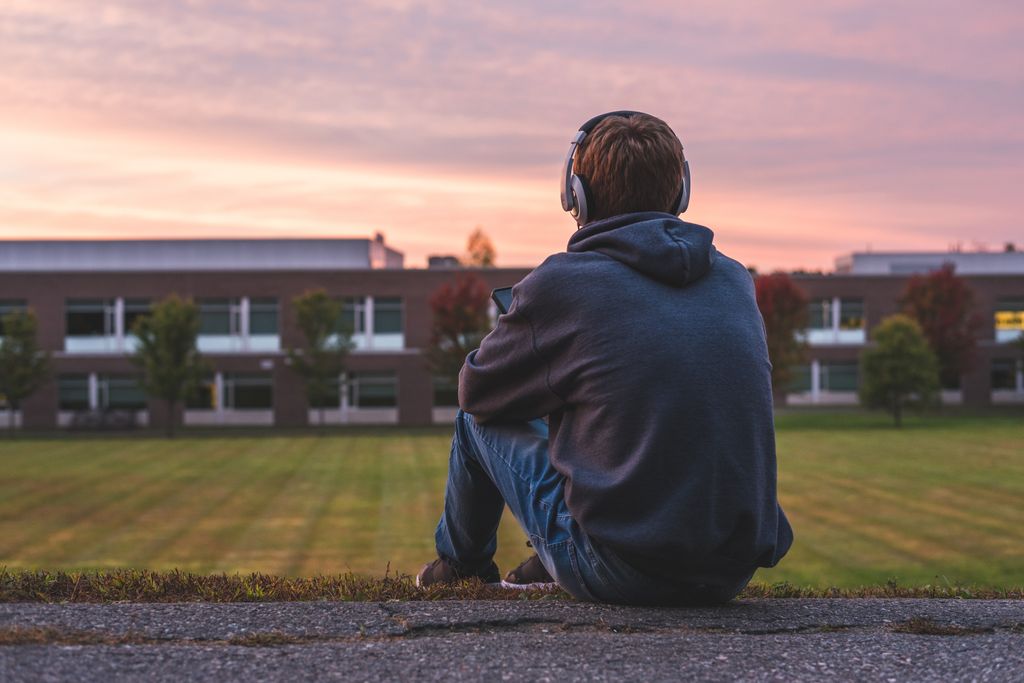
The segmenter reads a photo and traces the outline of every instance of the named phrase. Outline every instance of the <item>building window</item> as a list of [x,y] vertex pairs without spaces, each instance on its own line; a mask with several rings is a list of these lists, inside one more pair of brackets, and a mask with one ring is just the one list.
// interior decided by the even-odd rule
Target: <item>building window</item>
[[136,349],[137,340],[132,334],[132,327],[139,318],[150,313],[150,302],[145,299],[124,299],[119,297],[111,299],[68,299],[65,304],[65,333],[64,348],[67,353],[130,353]]
[[116,310],[115,301],[111,299],[71,299],[66,302],[66,335],[70,337],[85,337],[114,336],[116,332]]
[[812,301],[809,307],[808,329],[799,336],[812,345],[860,345],[866,343],[865,320],[865,309],[863,300],[858,298],[844,298],[834,297],[830,299],[819,299]]
[[373,329],[375,335],[386,334],[399,334],[403,332],[402,309],[402,302],[401,298],[377,297],[374,301],[373,310],[374,316]]
[[436,407],[456,407],[459,405],[458,398],[458,383],[450,377],[433,377],[433,405]]
[[249,335],[278,335],[278,304],[276,299],[270,298],[252,298],[249,305]]
[[994,314],[995,332],[996,342],[1003,342],[1013,341],[1024,335],[1024,297],[1017,298],[1004,298],[998,300]]
[[241,333],[241,310],[239,300],[235,299],[219,298],[217,299],[200,299],[198,303],[200,311],[200,335],[216,336],[237,335]]
[[806,393],[811,391],[812,387],[812,373],[810,364],[793,365],[791,380],[788,389],[788,393]]
[[397,378],[395,373],[358,373],[350,377],[346,382],[348,405],[352,408],[372,408],[397,407]]
[[200,351],[206,353],[270,352],[278,351],[280,346],[279,329],[279,307],[276,299],[272,298],[212,298],[199,300],[200,318],[200,329],[197,344]]
[[363,296],[361,297],[347,297],[342,300],[342,313],[336,332],[349,334],[354,351],[401,351],[404,347],[403,301],[398,297],[385,297]]
[[223,384],[223,407],[227,409],[242,410],[258,410],[271,409],[273,405],[273,384],[272,379],[269,375],[236,373],[238,374],[225,374]]
[[821,363],[821,390],[833,392],[855,392],[858,388],[858,374],[859,364],[855,361],[839,361]]
[[841,299],[839,309],[839,318],[838,325],[840,330],[859,330],[863,329],[865,325],[864,304],[863,299]]
[[133,334],[133,329],[136,322],[139,318],[149,315],[151,311],[151,302],[146,299],[125,299],[124,304],[124,328],[125,334]]
[[89,376],[85,374],[63,374],[58,376],[57,382],[58,388],[58,401],[59,409],[69,411],[86,410],[90,409],[90,401]]
[[361,334],[365,334],[367,328],[366,325],[367,309],[365,297],[344,297],[342,301],[341,317],[339,323],[339,333],[343,333],[351,335]]
[[993,359],[991,365],[991,384],[993,390],[1017,390],[1017,361],[1014,359]]
[[100,409],[123,410],[141,410],[147,407],[146,397],[136,378],[128,376],[105,375],[98,378],[98,393],[99,405]]
[[815,330],[832,328],[832,299],[820,299],[811,301],[809,305],[809,329]]

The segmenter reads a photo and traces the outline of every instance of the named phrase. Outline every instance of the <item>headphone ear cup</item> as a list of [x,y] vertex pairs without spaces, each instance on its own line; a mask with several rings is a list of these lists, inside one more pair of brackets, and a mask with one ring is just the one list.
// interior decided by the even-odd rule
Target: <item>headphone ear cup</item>
[[574,202],[574,207],[571,213],[579,226],[582,226],[588,221],[589,209],[591,205],[590,199],[586,185],[582,179],[577,175],[573,174],[570,181]]
[[687,210],[690,198],[691,190],[691,176],[688,161],[683,161],[683,170],[680,191],[676,205],[676,215],[682,214]]

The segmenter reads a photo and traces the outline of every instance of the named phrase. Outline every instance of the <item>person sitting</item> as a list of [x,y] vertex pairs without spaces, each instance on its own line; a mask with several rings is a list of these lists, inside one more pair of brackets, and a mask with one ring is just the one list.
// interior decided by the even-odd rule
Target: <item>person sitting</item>
[[529,585],[553,580],[576,599],[627,604],[703,604],[729,601],[746,585],[757,568],[774,566],[792,545],[792,530],[777,500],[775,447],[769,362],[764,330],[748,269],[715,248],[711,229],[678,219],[690,200],[690,172],[680,141],[664,121],[640,112],[614,112],[593,118],[581,127],[570,147],[562,174],[562,205],[579,223],[564,253],[553,254],[513,288],[511,306],[463,365],[443,510],[435,535],[437,558],[418,573],[417,584],[424,586],[475,577],[494,583],[501,577],[494,561],[497,528],[506,503],[522,527],[536,553],[506,577],[506,585]]

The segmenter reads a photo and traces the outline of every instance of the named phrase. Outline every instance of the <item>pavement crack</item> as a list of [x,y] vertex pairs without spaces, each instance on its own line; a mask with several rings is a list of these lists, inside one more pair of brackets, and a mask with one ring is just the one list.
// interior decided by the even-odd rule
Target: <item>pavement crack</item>
[[[892,632],[908,634],[938,636],[958,636],[988,634],[994,633],[996,629],[992,626],[963,626],[956,624],[948,624],[938,623],[926,617],[915,617],[893,624],[889,628]],[[1015,632],[1020,624],[1008,626],[1008,631]]]
[[609,623],[603,621],[563,621],[543,617],[495,618],[450,622],[411,623],[411,618],[381,604],[382,615],[396,628],[382,631],[378,625],[362,624],[356,633],[332,634],[298,634],[272,630],[217,637],[156,636],[134,631],[115,633],[92,630],[74,630],[48,626],[0,626],[0,647],[69,645],[80,646],[228,646],[262,648],[301,645],[401,640],[471,634],[494,634],[501,633],[542,634],[554,636],[582,633],[629,635],[716,635],[753,637],[779,635],[807,635],[873,631],[932,636],[965,637],[1003,632],[1014,634],[1024,633],[1024,623],[1017,622],[978,626],[939,623],[921,616],[892,624],[818,624],[773,628],[732,628],[724,626],[656,625]]

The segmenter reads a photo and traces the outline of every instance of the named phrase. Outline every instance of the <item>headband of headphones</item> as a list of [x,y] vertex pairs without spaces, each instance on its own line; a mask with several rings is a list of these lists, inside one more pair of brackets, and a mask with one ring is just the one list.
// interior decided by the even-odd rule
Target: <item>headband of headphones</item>
[[[576,175],[573,170],[576,151],[584,139],[600,122],[609,117],[620,116],[627,118],[642,113],[629,110],[619,110],[598,115],[593,117],[580,126],[570,145],[563,167],[560,197],[563,210],[571,214],[579,226],[583,226],[588,220],[588,204],[594,204],[584,180]],[[675,211],[677,215],[686,211],[690,199],[691,179],[688,161],[684,160],[683,165],[680,190],[675,203]]]

